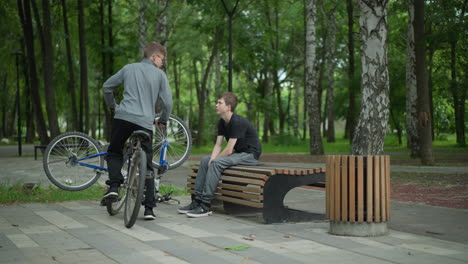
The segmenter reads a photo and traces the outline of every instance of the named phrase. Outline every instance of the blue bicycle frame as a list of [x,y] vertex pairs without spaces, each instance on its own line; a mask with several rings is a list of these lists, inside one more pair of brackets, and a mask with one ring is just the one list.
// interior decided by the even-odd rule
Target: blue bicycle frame
[[[89,164],[82,162],[81,161],[99,156],[105,155],[109,152],[101,152],[90,156],[84,157],[73,163],[78,165],[103,171],[107,172],[109,171],[107,168],[95,165]],[[166,158],[167,149],[168,145],[168,141],[166,140],[165,140],[161,149],[160,161],[159,163],[161,167],[167,167],[168,165]]]
[[82,166],[91,168],[101,170],[107,172],[108,172],[108,169],[106,168],[95,165],[85,163],[81,162],[79,161],[81,161],[92,158],[103,155],[107,154],[109,152],[101,152],[90,156],[84,157],[73,163],[80,165],[81,166]]

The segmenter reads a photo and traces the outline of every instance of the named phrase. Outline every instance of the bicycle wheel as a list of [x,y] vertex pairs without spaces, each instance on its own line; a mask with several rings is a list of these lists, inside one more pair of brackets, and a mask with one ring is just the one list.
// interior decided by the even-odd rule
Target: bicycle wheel
[[137,218],[140,208],[143,197],[145,179],[146,175],[146,155],[142,149],[136,151],[132,160],[132,164],[130,170],[130,174],[128,179],[128,183],[126,191],[125,207],[124,214],[124,220],[126,228],[131,228],[134,224]]
[[[118,201],[113,203],[107,203],[106,207],[109,214],[110,215],[116,215],[121,209],[125,203],[126,196],[127,192],[126,186],[127,186],[129,172],[130,170],[129,162],[129,158],[127,158],[127,153],[124,157],[124,163],[121,171],[124,178],[124,181],[123,188],[120,188],[119,192]],[[123,152],[126,153],[126,151]]]
[[[192,140],[191,133],[184,121],[175,115],[170,115],[168,122],[166,127],[155,126],[155,129],[153,143],[153,166],[158,168],[160,164],[161,149],[164,143],[167,139],[168,145],[166,155],[166,160],[169,165],[169,169],[173,169],[181,165],[188,157],[190,153],[192,145]],[[158,114],[156,118],[157,119],[161,118]]]
[[[47,177],[54,185],[62,189],[70,191],[78,191],[86,189],[96,182],[100,176],[101,172],[93,168],[80,165],[79,161],[91,166],[103,167],[104,160],[102,155],[98,155],[100,152],[100,146],[94,139],[83,133],[79,132],[67,132],[56,137],[50,142],[45,151],[43,159],[43,166]],[[95,155],[97,156],[80,161],[81,159]]]

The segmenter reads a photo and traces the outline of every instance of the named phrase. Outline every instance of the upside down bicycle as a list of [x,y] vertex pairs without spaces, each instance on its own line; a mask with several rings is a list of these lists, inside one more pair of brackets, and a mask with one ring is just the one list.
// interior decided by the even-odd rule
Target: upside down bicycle
[[[58,136],[51,141],[44,152],[43,165],[47,178],[56,186],[67,191],[79,191],[90,187],[98,180],[102,173],[107,173],[108,169],[104,166],[104,158],[107,152],[100,150],[105,146],[86,134],[79,132],[67,132]],[[124,205],[124,216],[125,226],[129,228],[134,225],[139,212],[144,193],[144,183],[146,175],[146,156],[141,147],[141,142],[149,139],[149,134],[143,131],[135,131],[129,139],[124,155],[124,164],[122,168],[122,173],[124,180],[117,202],[107,204],[107,210],[110,215],[116,215]],[[159,193],[160,181],[161,177],[166,171],[179,167],[189,156],[192,144],[192,140],[190,131],[182,119],[172,114],[165,126],[154,126],[153,149],[153,166],[157,168],[158,174],[155,178],[155,198],[159,202],[173,199],[170,193],[163,195]]]

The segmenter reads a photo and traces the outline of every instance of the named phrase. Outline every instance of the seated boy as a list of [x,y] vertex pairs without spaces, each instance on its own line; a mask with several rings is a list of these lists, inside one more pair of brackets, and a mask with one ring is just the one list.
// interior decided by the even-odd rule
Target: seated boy
[[[239,165],[256,165],[261,153],[261,144],[256,130],[250,122],[245,118],[234,113],[237,103],[237,98],[234,93],[226,92],[219,96],[216,105],[216,111],[220,118],[218,122],[218,134],[215,145],[210,156],[205,157],[201,160],[195,184],[195,194],[193,195],[191,204],[179,208],[178,212],[189,217],[200,217],[207,216],[212,214],[211,205],[221,174],[224,170],[232,166]],[[227,139],[227,145],[223,151],[221,151],[223,138]]]

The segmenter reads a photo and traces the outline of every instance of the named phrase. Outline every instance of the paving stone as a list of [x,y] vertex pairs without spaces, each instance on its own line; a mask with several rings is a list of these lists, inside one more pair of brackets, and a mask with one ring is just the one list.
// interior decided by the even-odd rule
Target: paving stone
[[178,258],[193,264],[205,264],[228,263],[239,263],[240,258],[235,258],[234,262],[231,257],[227,257],[228,252],[223,252],[225,250],[214,247],[201,246],[199,241],[197,239],[189,238],[178,238],[178,239],[163,241],[152,241],[148,243],[154,247],[169,253],[177,257]]
[[[19,249],[12,247],[4,247],[0,248],[0,262],[1,264],[8,263],[15,263],[20,262],[27,263],[28,260],[25,257]],[[1,238],[1,233],[0,235],[0,240]]]

